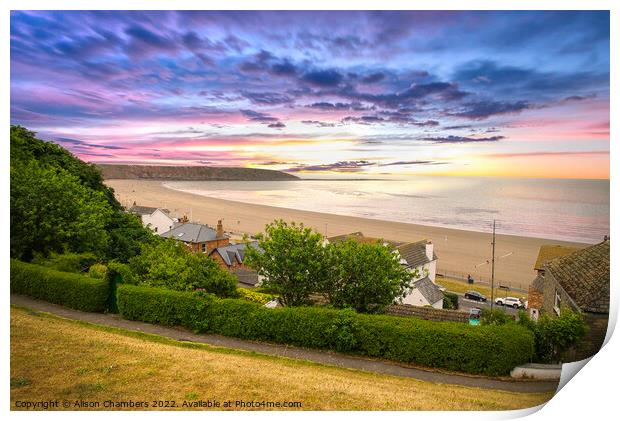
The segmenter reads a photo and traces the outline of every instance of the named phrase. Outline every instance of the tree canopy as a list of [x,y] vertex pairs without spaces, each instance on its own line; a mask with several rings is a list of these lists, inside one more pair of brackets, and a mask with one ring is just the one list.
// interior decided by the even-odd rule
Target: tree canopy
[[263,286],[269,290],[279,294],[281,302],[288,306],[309,305],[311,294],[325,294],[331,305],[341,308],[348,307],[361,312],[375,312],[392,303],[406,293],[415,274],[408,271],[400,264],[398,256],[388,247],[381,244],[361,244],[352,240],[335,244],[326,244],[323,236],[302,224],[289,223],[278,220],[267,225],[264,233],[256,237],[259,241],[259,248],[248,248],[246,255],[246,263],[264,277]]
[[11,256],[28,261],[38,254],[46,256],[51,253],[74,252],[91,252],[103,260],[117,259],[124,262],[139,252],[141,243],[152,241],[154,235],[144,227],[136,216],[125,214],[115,197],[113,190],[105,185],[100,172],[94,165],[83,162],[58,145],[37,139],[34,133],[20,126],[11,126],[10,132],[11,150],[10,184],[11,222]]
[[282,220],[277,220],[265,226],[265,232],[255,237],[259,242],[259,249],[247,247],[245,261],[247,265],[255,269],[260,276],[264,277],[263,285],[274,292],[278,293],[283,304],[289,306],[310,304],[309,295],[318,291],[320,286],[327,281],[330,269],[330,261],[327,250],[323,245],[323,237],[302,224],[288,223]]
[[386,306],[393,303],[395,299],[405,296],[411,285],[412,278],[418,274],[410,272],[400,264],[399,258],[389,247],[379,243],[359,243],[352,239],[329,246],[332,264],[331,275],[325,285],[324,291],[333,305],[340,308],[350,307],[359,312],[378,312]]

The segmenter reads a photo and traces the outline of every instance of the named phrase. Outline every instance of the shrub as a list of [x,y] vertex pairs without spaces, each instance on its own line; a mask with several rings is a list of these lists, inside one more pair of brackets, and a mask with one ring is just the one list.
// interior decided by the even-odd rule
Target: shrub
[[237,288],[237,292],[240,297],[248,301],[257,303],[261,304],[265,304],[277,297],[275,295],[258,292],[257,291],[244,288]]
[[587,330],[587,326],[582,315],[579,313],[573,312],[566,308],[563,308],[560,317],[552,317],[546,314],[542,315],[537,322],[532,321],[524,311],[519,313],[519,324],[529,329],[534,333],[535,341],[535,361],[544,363],[561,361],[565,353],[572,347],[578,344],[583,338]]
[[11,292],[30,296],[83,311],[96,312],[106,311],[109,292],[109,288],[107,280],[94,279],[83,275],[58,271],[44,267],[15,260],[11,260],[10,267],[10,284]]
[[130,259],[125,272],[121,272],[123,279],[126,283],[146,285],[156,287],[163,287],[180,291],[193,291],[199,289],[203,289],[218,296],[227,297],[236,295],[236,278],[227,271],[223,269],[212,259],[202,253],[195,253],[191,251],[183,244],[172,239],[167,239],[143,245],[141,254]]
[[100,279],[107,279],[107,266],[103,264],[93,264],[89,269],[88,274],[91,278]]
[[458,295],[454,293],[447,292],[443,292],[444,295],[443,306],[444,309],[453,310],[458,310],[459,307],[458,302]]
[[492,312],[490,309],[484,308],[481,315],[481,324],[486,325],[502,325],[514,322],[514,318],[501,309],[494,309]]
[[358,314],[351,310],[340,310],[312,307],[290,307],[267,309],[259,304],[237,299],[218,299],[209,295],[127,285],[120,285],[118,291],[118,305],[121,316],[128,319],[171,325],[181,325],[198,332],[208,332],[246,339],[268,341],[305,347],[327,349],[458,371],[491,375],[504,375],[517,365],[530,361],[534,351],[533,333],[516,324],[501,326],[481,326],[475,327],[453,322],[435,322],[412,318]]
[[87,272],[90,266],[97,262],[96,256],[92,253],[87,252],[83,253],[74,253],[66,252],[61,254],[55,253],[51,253],[49,257],[45,257],[39,254],[33,259],[32,263],[47,267],[56,270],[63,272],[82,273]]

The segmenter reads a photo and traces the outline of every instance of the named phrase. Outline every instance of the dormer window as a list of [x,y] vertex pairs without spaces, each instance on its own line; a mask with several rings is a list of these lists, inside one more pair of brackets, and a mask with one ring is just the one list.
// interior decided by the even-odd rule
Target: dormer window
[[555,293],[554,306],[554,310],[558,316],[560,315],[561,307],[561,296],[559,292],[559,291],[556,290]]

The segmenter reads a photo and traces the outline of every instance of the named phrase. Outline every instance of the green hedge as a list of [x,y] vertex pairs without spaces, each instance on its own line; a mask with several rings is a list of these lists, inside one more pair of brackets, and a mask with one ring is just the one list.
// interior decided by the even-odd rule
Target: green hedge
[[36,298],[84,311],[93,312],[102,312],[106,310],[109,296],[109,288],[108,281],[101,279],[96,279],[78,274],[58,271],[38,265],[26,263],[16,260],[10,260],[10,288],[12,293],[28,295]]
[[319,348],[388,359],[396,361],[463,372],[491,375],[506,375],[517,365],[530,361],[534,351],[533,333],[518,325],[497,326],[471,326],[460,323],[428,321],[414,318],[359,314],[349,310],[335,310],[311,307],[299,307],[268,309],[258,304],[238,299],[220,299],[210,296],[200,296],[194,293],[172,291],[163,289],[125,285],[120,285],[117,294],[117,301],[120,314],[124,318],[172,326],[181,325],[198,332],[208,332],[246,339],[267,341],[313,348]]

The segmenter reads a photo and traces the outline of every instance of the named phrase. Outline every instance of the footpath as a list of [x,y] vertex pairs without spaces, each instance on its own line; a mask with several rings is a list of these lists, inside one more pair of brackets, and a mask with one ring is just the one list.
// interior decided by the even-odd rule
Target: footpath
[[211,334],[197,334],[182,328],[175,328],[122,319],[118,314],[93,313],[83,312],[21,295],[11,294],[10,301],[12,305],[48,313],[68,319],[81,321],[89,323],[158,335],[179,341],[202,343],[213,346],[254,352],[273,356],[311,361],[317,363],[351,369],[417,379],[422,381],[478,388],[501,390],[513,392],[528,393],[548,392],[557,390],[559,381],[529,381],[492,378],[427,370],[387,361],[345,355],[327,351],[310,349],[291,346],[252,341]]

